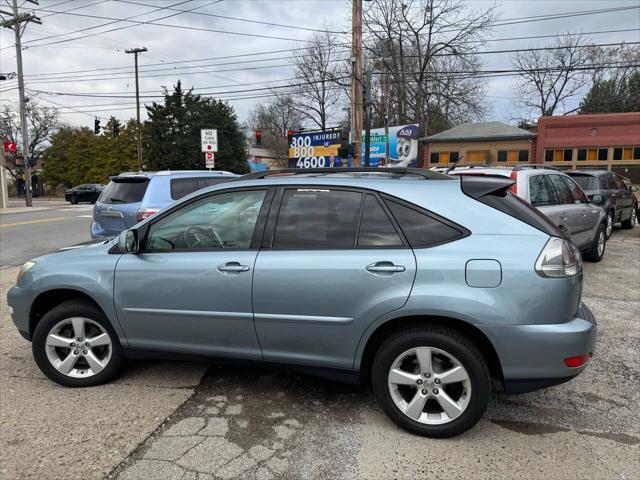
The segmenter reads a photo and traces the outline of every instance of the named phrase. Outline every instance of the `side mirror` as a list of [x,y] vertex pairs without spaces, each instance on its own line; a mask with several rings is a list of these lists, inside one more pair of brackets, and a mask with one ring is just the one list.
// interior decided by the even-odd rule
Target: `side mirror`
[[591,203],[598,205],[601,205],[603,202],[603,196],[599,194],[594,194],[591,198]]
[[131,230],[126,230],[120,233],[118,239],[118,246],[121,252],[132,253],[137,253],[139,250],[138,233],[137,229],[129,229]]
[[630,186],[629,191],[633,193],[633,192],[637,192],[639,189],[639,187],[635,185],[631,185],[633,186]]

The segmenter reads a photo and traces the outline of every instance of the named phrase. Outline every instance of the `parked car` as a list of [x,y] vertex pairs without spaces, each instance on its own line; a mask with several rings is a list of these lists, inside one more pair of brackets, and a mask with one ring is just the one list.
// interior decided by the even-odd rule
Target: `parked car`
[[431,437],[450,437],[471,428],[485,413],[493,384],[506,393],[526,392],[569,381],[585,369],[594,351],[597,326],[593,315],[581,300],[583,273],[579,251],[555,225],[531,205],[506,192],[515,182],[508,178],[455,177],[417,169],[366,169],[267,170],[193,193],[116,237],[40,257],[24,264],[7,298],[17,330],[31,343],[35,361],[47,377],[64,386],[81,387],[109,382],[119,371],[125,358],[192,354],[285,365],[345,382],[370,382],[381,407],[392,420],[409,431]]
[[75,205],[81,202],[86,202],[95,203],[104,189],[104,185],[98,184],[81,184],[65,191],[65,201]]
[[238,176],[232,173],[224,171],[207,171],[198,171],[127,172],[113,177],[95,204],[93,211],[93,221],[90,228],[92,238],[100,238],[118,235],[122,231],[134,225],[145,218],[154,214],[179,199],[197,190],[223,182]]
[[603,257],[606,247],[606,213],[598,204],[598,199],[592,202],[576,182],[569,176],[557,169],[535,165],[521,165],[513,167],[465,167],[454,170],[450,173],[460,175],[494,175],[508,177],[515,181],[510,191],[533,205],[549,218],[558,228],[574,242],[586,260],[598,263]]
[[596,203],[602,206],[606,212],[606,229],[607,239],[612,234],[614,224],[620,223],[622,227],[627,229],[635,227],[638,203],[634,193],[638,191],[638,187],[625,183],[625,178],[613,172],[605,170],[577,170],[565,172],[577,182],[589,197]]

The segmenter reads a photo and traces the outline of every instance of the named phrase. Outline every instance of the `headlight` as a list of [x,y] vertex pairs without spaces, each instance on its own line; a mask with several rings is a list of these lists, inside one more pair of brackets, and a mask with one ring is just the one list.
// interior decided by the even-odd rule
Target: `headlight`
[[575,275],[582,272],[582,261],[580,253],[573,243],[565,239],[552,236],[543,249],[538,258],[535,265],[535,269],[538,274],[544,277],[566,277]]
[[26,272],[32,268],[36,265],[36,262],[32,261],[26,261],[21,267],[18,273],[16,281],[16,284],[19,284],[20,281]]

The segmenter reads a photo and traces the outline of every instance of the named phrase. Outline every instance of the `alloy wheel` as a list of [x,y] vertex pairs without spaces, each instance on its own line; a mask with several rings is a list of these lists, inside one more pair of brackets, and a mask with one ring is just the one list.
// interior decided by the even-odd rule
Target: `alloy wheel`
[[467,371],[458,359],[441,349],[426,346],[412,348],[400,354],[392,364],[388,374],[388,387],[393,401],[398,409],[414,421],[429,425],[441,425],[449,423],[459,417],[465,410],[469,404],[472,391],[470,377]]
[[605,236],[604,232],[600,231],[598,235],[597,251],[599,257],[603,255],[604,251],[605,243]]
[[612,213],[608,213],[607,215],[606,232],[607,237],[610,237],[612,233],[613,227],[613,217]]
[[75,378],[87,378],[96,375],[108,365],[113,351],[112,341],[109,335],[101,325],[90,319],[82,317],[71,317],[63,320],[54,325],[47,335],[45,342],[46,354],[49,361],[56,370],[64,375]]

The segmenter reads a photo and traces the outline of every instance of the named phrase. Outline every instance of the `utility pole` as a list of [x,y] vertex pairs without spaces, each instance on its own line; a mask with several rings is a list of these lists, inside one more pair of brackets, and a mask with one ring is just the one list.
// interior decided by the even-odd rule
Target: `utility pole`
[[352,54],[351,58],[352,66],[351,117],[352,140],[355,145],[355,152],[353,162],[354,167],[361,167],[361,140],[363,125],[363,59],[362,36],[362,0],[352,0]]
[[[26,195],[26,206],[31,208],[32,204],[31,177],[31,170],[28,133],[28,128],[26,118],[25,94],[21,42],[21,37],[27,24],[30,22],[41,24],[41,20],[33,14],[29,13],[19,13],[17,0],[12,0],[12,11],[10,12],[0,10],[0,14],[9,18],[3,19],[0,25],[14,30],[19,94],[19,99],[23,149],[23,160],[25,173]],[[26,0],[32,3],[38,5],[38,0]]]
[[138,165],[139,171],[142,171],[142,148],[141,133],[140,112],[139,91],[138,68],[138,54],[147,51],[146,46],[141,48],[127,49],[124,53],[130,54],[134,54],[135,68],[135,76],[136,98],[137,126],[136,124],[137,136],[137,149]]
[[364,163],[365,167],[370,167],[370,145],[371,123],[371,114],[370,110],[371,102],[371,81],[370,74],[368,71],[365,76],[365,92],[363,101],[364,105],[365,125],[365,149],[364,147],[365,156]]

